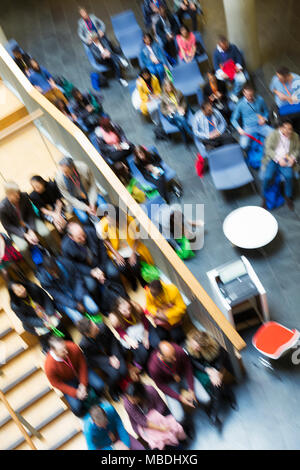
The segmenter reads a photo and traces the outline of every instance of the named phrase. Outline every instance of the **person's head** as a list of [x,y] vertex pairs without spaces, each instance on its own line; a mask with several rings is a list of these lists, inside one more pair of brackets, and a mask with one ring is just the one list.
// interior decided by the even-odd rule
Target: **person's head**
[[134,154],[136,158],[137,159],[142,161],[146,160],[149,153],[143,146],[139,145],[134,148]]
[[116,206],[110,205],[110,210],[106,211],[105,215],[110,226],[113,227],[119,228],[121,224],[122,228],[123,227],[125,223],[126,219],[126,214],[122,211],[120,210],[118,206]]
[[121,181],[124,185],[127,184],[125,185],[129,184],[131,177],[130,170],[127,164],[121,161],[114,163],[113,167],[112,168],[116,175]]
[[128,400],[134,405],[139,405],[144,402],[146,394],[146,390],[144,385],[140,382],[133,382],[131,383],[130,383],[126,390],[125,394],[126,394]]
[[70,222],[67,226],[67,233],[70,238],[76,243],[83,245],[86,243],[86,235],[82,227],[79,223],[74,222]]
[[287,119],[283,119],[280,121],[279,128],[280,132],[287,138],[291,139],[293,132],[293,125],[291,121]]
[[167,15],[167,10],[165,6],[164,5],[160,5],[158,9],[159,15],[163,17],[164,19]]
[[35,175],[31,177],[30,182],[33,189],[33,190],[39,194],[43,194],[46,188],[46,186],[47,182],[40,176],[39,175]]
[[187,26],[183,24],[184,25],[181,25],[180,29],[180,33],[182,37],[186,39],[187,38],[188,38],[190,34],[190,30]]
[[227,38],[225,36],[221,35],[218,38],[218,44],[224,52],[225,51],[229,48],[229,42]]
[[175,93],[176,91],[174,84],[170,80],[166,79],[164,82],[163,87],[163,91],[168,94]]
[[72,97],[77,101],[78,101],[82,100],[83,96],[79,89],[74,87],[72,90]]
[[115,130],[111,121],[110,118],[102,116],[99,121],[99,126],[106,132],[115,132]]
[[54,336],[51,336],[49,340],[49,347],[52,352],[61,359],[65,359],[68,354],[67,345],[66,347],[66,342],[63,338]]
[[216,80],[215,71],[214,69],[210,69],[207,73],[207,77],[210,82],[212,81],[213,82],[217,81]]
[[176,361],[176,352],[174,347],[170,342],[166,341],[161,341],[158,346],[158,356],[162,361],[168,365],[172,366]]
[[157,297],[162,294],[163,290],[163,287],[160,280],[153,280],[149,285],[150,292],[154,298]]
[[140,77],[146,81],[152,80],[151,79],[151,74],[148,68],[143,68],[140,73]]
[[104,429],[106,428],[108,424],[108,420],[105,412],[100,405],[95,405],[91,407],[90,412],[91,417],[93,421],[96,425],[98,427]]
[[87,8],[81,7],[83,6],[79,6],[78,9],[79,15],[85,20],[87,20],[89,17],[88,13],[86,9]]
[[291,74],[289,69],[287,67],[283,66],[282,66],[277,69],[276,74],[278,78],[281,83],[286,83],[289,79]]
[[99,328],[106,326],[102,323],[98,326],[96,323],[85,317],[82,317],[76,324],[76,326],[79,332],[83,335],[87,337],[92,337],[96,336],[99,332]]
[[59,165],[64,176],[68,178],[73,174],[75,167],[73,159],[70,157],[64,157],[59,161]]
[[130,301],[129,300],[122,297],[118,297],[115,302],[115,305],[114,312],[118,315],[125,318],[130,318],[130,317],[132,313],[132,305]]
[[246,99],[246,100],[250,102],[254,101],[255,97],[255,91],[252,85],[250,84],[245,84],[243,88],[243,95]]
[[12,49],[13,56],[17,59],[21,58],[22,57],[22,53],[20,48],[17,46]]
[[21,194],[19,186],[14,182],[10,181],[4,183],[4,188],[5,194],[7,198],[10,202],[12,204],[17,204],[19,203]]
[[143,41],[145,45],[150,46],[153,42],[153,38],[151,34],[149,33],[144,33],[143,37]]
[[19,300],[17,299],[23,300],[21,299],[26,299],[28,295],[28,292],[25,284],[20,282],[14,281],[10,283],[9,287],[9,291],[11,299]]
[[62,112],[68,112],[68,109],[66,103],[61,99],[57,99],[55,102],[56,107]]
[[206,100],[202,103],[201,108],[201,109],[204,115],[208,117],[212,115],[213,111],[213,108],[211,102],[208,100]]
[[30,59],[30,66],[34,71],[39,72],[40,72],[40,66],[36,60],[34,59]]
[[196,329],[192,329],[188,334],[186,343],[187,349],[190,354],[195,357],[199,357],[201,355],[211,359],[215,358],[219,351],[219,346],[216,340],[209,334],[205,331],[201,331]]

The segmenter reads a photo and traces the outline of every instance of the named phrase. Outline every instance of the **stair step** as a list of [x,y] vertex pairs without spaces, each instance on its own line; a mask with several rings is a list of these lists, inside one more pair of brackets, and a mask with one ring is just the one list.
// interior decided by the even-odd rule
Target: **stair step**
[[69,434],[65,436],[58,441],[56,443],[53,447],[52,445],[49,450],[57,450],[59,449],[66,444],[72,439],[79,434],[80,431],[76,429],[73,429],[73,430],[69,432]]
[[[1,347],[0,354],[3,353],[3,362],[6,363],[13,359],[15,357],[27,348],[27,346],[24,342],[14,330],[13,332],[9,334],[1,344]],[[3,351],[2,349],[3,346]]]
[[66,443],[75,436],[82,431],[82,424],[80,420],[74,416],[74,415],[71,411],[67,409],[65,413],[64,413],[54,421],[47,426],[44,427],[42,431],[43,440],[38,443],[38,439],[35,438],[34,441],[37,442],[37,445],[40,449],[40,446],[44,446],[44,449],[53,450],[57,449]]
[[18,355],[8,363],[1,365],[1,371],[2,373],[0,377],[0,385],[1,389],[4,389],[28,371],[32,369],[33,366],[38,364],[38,357],[35,350],[31,349],[26,349],[22,354]]
[[87,450],[86,440],[85,439],[83,433],[79,433],[76,435],[71,439],[70,439],[61,446],[60,445],[59,450]]
[[5,330],[0,331],[0,340],[3,340],[6,336],[14,331],[9,325]]
[[3,335],[4,332],[10,330],[12,331],[13,329],[9,320],[9,319],[4,310],[0,310],[0,339],[4,337],[6,335]]
[[3,393],[6,394],[10,391],[16,386],[31,376],[36,372],[39,370],[38,366],[33,366],[32,368],[25,372],[24,373],[23,375],[19,376],[18,377],[3,388],[2,389]]
[[9,447],[11,443],[23,438],[23,436],[16,423],[12,420],[11,420],[1,429],[0,448],[1,450],[5,450]]

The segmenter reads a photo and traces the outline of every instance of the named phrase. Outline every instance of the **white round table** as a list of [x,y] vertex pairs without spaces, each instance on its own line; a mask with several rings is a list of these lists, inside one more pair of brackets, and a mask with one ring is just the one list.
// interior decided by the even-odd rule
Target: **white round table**
[[259,206],[246,206],[235,210],[226,217],[223,223],[223,231],[227,239],[235,246],[246,249],[255,249],[263,247],[272,241],[278,233],[278,224],[276,219],[271,213]]

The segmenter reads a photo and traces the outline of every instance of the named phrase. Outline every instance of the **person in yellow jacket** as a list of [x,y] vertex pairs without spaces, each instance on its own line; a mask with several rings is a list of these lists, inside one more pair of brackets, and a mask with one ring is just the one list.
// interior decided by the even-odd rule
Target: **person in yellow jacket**
[[159,121],[158,115],[158,111],[160,104],[161,89],[159,81],[157,77],[153,74],[145,67],[141,72],[136,82],[136,84],[140,99],[140,108],[142,113],[147,116],[150,116],[151,120],[157,125]]
[[145,283],[142,278],[140,260],[144,261],[150,265],[154,265],[153,259],[148,249],[137,237],[137,227],[134,219],[120,211],[116,206],[114,211],[110,211],[102,218],[97,227],[98,236],[103,239],[107,249],[109,257],[114,261],[118,268],[120,273],[123,274],[130,283],[133,290],[137,290],[137,280],[139,280],[144,287]]
[[179,345],[184,340],[185,336],[182,327],[182,320],[186,312],[186,306],[178,289],[174,284],[167,284],[159,280],[155,280],[145,287],[146,295],[146,309],[145,314],[153,318],[155,325],[155,327],[151,325],[149,332],[149,338],[151,346],[154,348],[158,347],[159,342],[163,340],[172,341]]

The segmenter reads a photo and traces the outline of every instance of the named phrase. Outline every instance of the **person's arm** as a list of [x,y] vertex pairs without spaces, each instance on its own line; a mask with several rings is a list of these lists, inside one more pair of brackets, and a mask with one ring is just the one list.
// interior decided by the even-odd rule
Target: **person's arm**
[[240,66],[242,69],[244,66],[244,60],[242,55],[240,51],[237,47],[238,46],[233,45],[233,59],[236,65]]
[[76,344],[76,348],[78,356],[77,358],[78,362],[78,372],[79,380],[80,384],[83,384],[86,388],[88,385],[88,372],[87,363],[85,358],[83,354],[77,345]]
[[194,117],[192,127],[194,135],[200,139],[207,139],[209,138],[209,134],[206,131],[204,125],[204,116],[202,112],[198,112]]
[[78,23],[78,27],[77,32],[79,37],[85,44],[89,45],[88,35],[86,25],[85,27],[84,20],[82,19],[80,19]]
[[113,425],[116,432],[118,436],[120,441],[130,449],[130,439],[129,435],[124,426],[118,414],[113,407],[111,407],[112,409],[110,413],[110,422],[113,421]]
[[271,160],[274,160],[276,151],[276,149],[278,142],[277,135],[277,131],[274,131],[268,135],[265,141],[265,144],[264,151],[265,149],[263,161],[264,164]]
[[148,364],[149,374],[152,379],[153,379],[157,386],[162,392],[171,397],[179,401],[180,399],[180,395],[170,387],[166,384],[164,377],[165,377],[163,371],[158,370],[158,366],[157,365],[154,361],[150,359],[150,363]]
[[17,224],[17,219],[15,222],[13,219],[11,209],[6,205],[8,204],[3,204],[1,205],[0,214],[0,220],[6,232],[10,235],[15,235],[21,238],[23,238],[25,233],[26,233],[26,228],[19,224]]
[[74,398],[76,398],[77,394],[77,389],[74,387],[68,385],[67,383],[63,382],[62,378],[60,376],[55,370],[55,366],[51,362],[49,366],[47,359],[46,361],[45,368],[45,372],[48,379],[51,385],[61,391],[63,394],[68,395]]
[[92,429],[91,425],[90,420],[89,418],[84,418],[87,420],[85,420],[83,432],[86,440],[88,450],[99,450],[97,446],[95,446],[92,436]]
[[191,362],[193,367],[198,370],[202,372],[205,372],[205,366],[203,366],[203,365],[200,361],[200,360],[191,356],[189,356]]
[[35,286],[38,288],[40,297],[41,299],[41,304],[43,307],[45,311],[48,316],[52,316],[55,312],[54,303],[52,299],[50,297],[43,289],[38,286]]
[[260,101],[260,113],[267,121],[269,117],[269,111],[265,101],[262,97],[259,97]]
[[98,194],[98,192],[95,179],[93,174],[90,168],[88,166],[87,169],[87,175],[89,182],[89,186],[88,195],[89,203],[94,206],[95,205],[96,205]]
[[167,318],[169,324],[172,325],[178,323],[186,312],[186,306],[178,289],[175,285],[173,285],[168,287],[170,300],[173,306],[169,308],[164,312]]
[[12,302],[11,307],[12,309],[15,313],[24,326],[28,326],[31,330],[32,329],[39,327],[44,327],[44,323],[42,319],[37,316],[33,310],[32,311],[32,315],[25,314],[25,310],[26,306],[20,305],[16,305]]
[[217,71],[220,67],[219,53],[217,47],[214,51],[213,56],[213,63],[215,71]]
[[26,223],[27,227],[34,231],[36,231],[36,216],[34,211],[30,200],[28,195],[24,192],[21,197],[22,197],[23,201],[23,212],[22,216],[25,223]]
[[59,190],[62,195],[63,198],[74,208],[78,210],[81,210],[86,212],[88,209],[88,205],[75,197],[72,196],[67,189],[67,188],[63,179],[63,176],[59,174],[56,178],[56,182]]
[[217,118],[217,129],[220,134],[223,134],[227,126],[226,120],[225,119],[221,113],[216,109],[215,108],[214,112]]
[[177,349],[177,355],[179,352],[181,365],[181,370],[184,372],[186,380],[187,381],[189,390],[195,391],[194,390],[194,383],[193,370],[191,362],[188,356],[183,349],[178,346]]
[[100,19],[94,15],[91,15],[92,19],[92,20],[94,23],[97,29],[98,30],[103,31],[101,32],[105,33],[106,27],[104,22]]
[[237,104],[232,115],[231,119],[231,123],[237,130],[241,130],[242,128],[239,123],[239,121],[241,117],[241,110],[242,102],[241,102]]

